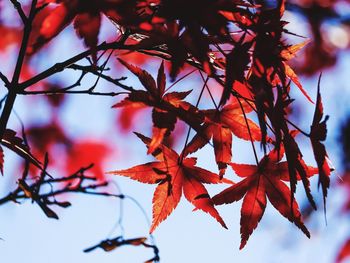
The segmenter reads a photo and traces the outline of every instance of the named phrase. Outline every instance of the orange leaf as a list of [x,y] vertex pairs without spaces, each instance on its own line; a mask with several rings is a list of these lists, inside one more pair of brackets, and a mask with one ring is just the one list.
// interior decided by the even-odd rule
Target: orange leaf
[[[213,203],[207,191],[202,183],[233,183],[228,180],[221,180],[218,175],[204,169],[197,167],[195,158],[185,158],[181,159],[179,155],[171,149],[162,144],[151,153],[160,161],[136,166],[126,170],[120,170],[109,172],[111,174],[121,175],[145,183],[149,183],[158,184],[153,197],[153,220],[150,230],[150,234],[154,231],[158,225],[168,217],[176,207],[180,200],[183,192],[187,200],[193,204],[196,208],[208,213],[218,221],[226,229],[226,225],[215,208]],[[152,140],[140,134],[136,135],[149,147]]]

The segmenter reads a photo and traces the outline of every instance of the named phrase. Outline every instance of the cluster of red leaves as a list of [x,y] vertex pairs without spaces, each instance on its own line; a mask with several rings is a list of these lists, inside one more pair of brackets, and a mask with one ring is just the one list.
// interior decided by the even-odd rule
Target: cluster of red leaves
[[[309,136],[314,152],[318,168],[307,167],[289,124],[287,113],[292,100],[289,95],[290,81],[294,82],[308,100],[313,102],[300,83],[296,74],[287,63],[306,43],[289,46],[282,39],[283,34],[289,33],[284,27],[286,23],[281,20],[284,10],[284,0],[276,8],[261,10],[255,13],[249,11],[253,6],[242,2],[220,1],[213,5],[203,5],[198,11],[198,16],[194,17],[179,8],[171,1],[165,1],[160,4],[156,22],[152,20],[148,25],[142,24],[141,31],[149,36],[133,48],[151,49],[156,43],[164,45],[162,52],[167,54],[172,66],[169,76],[176,77],[180,67],[186,62],[202,70],[222,84],[224,90],[217,108],[210,110],[200,110],[195,106],[183,101],[189,93],[165,93],[165,77],[162,63],[158,72],[157,83],[148,72],[122,61],[120,62],[138,77],[146,91],[138,90],[131,91],[127,98],[114,106],[119,107],[136,104],[142,104],[153,108],[153,135],[151,139],[142,138],[148,146],[148,152],[156,156],[162,152],[160,163],[150,163],[123,170],[111,172],[146,183],[159,183],[153,199],[153,222],[151,231],[170,214],[179,201],[183,190],[187,199],[198,208],[208,212],[221,222],[221,219],[212,205],[235,202],[243,198],[241,223],[242,249],[262,217],[266,204],[266,196],[278,211],[297,226],[309,237],[309,233],[304,225],[294,196],[298,180],[302,181],[306,194],[311,205],[317,209],[311,192],[309,178],[315,174],[319,173],[319,183],[322,187],[325,202],[331,169],[324,145],[327,118],[323,120],[323,108],[320,94],[318,90],[315,113]],[[212,141],[216,160],[220,173],[215,182],[224,176],[228,164],[232,167],[238,175],[246,178],[211,199],[206,190],[190,189],[183,183],[193,179],[192,186],[204,180],[197,177],[202,173],[192,174],[185,170],[196,163],[190,159],[185,159],[186,155],[193,153]],[[257,166],[232,164],[232,135],[245,140],[261,141],[265,154]],[[174,128],[178,117],[195,130],[196,134],[183,150],[180,156],[163,144],[164,138],[170,134]],[[229,22],[244,29],[238,40],[227,40]],[[178,38],[175,51],[168,38],[161,34],[170,30]],[[259,126],[247,118],[246,114],[255,110],[259,121]],[[215,23],[200,16],[208,12],[218,16]],[[204,196],[206,203],[198,207],[194,200],[202,200]],[[224,80],[216,72],[216,68],[225,71]],[[229,53],[224,51],[222,42],[231,46]],[[267,155],[266,149],[271,144],[276,149]],[[209,60],[209,52],[215,50],[214,60]],[[179,28],[182,28],[183,38],[178,37]],[[189,46],[198,45],[195,53]],[[289,181],[289,189],[282,181]],[[175,11],[171,13],[166,11],[170,7]],[[280,162],[285,154],[286,162]],[[157,31],[157,37],[151,34]],[[180,52],[187,54],[185,58]],[[247,37],[248,33],[255,36]],[[173,29],[174,23],[177,29]]]
[[[28,50],[29,55],[34,53],[58,34],[69,24],[73,22],[77,35],[84,40],[85,46],[95,49],[98,43],[98,37],[101,25],[101,19],[102,15],[118,25],[122,32],[125,27],[138,34],[142,33],[146,37],[141,41],[132,41],[133,50],[149,50],[157,47],[157,52],[161,52],[164,46],[172,62],[171,76],[175,77],[186,60],[190,59],[194,62],[199,62],[205,71],[209,73],[213,71],[212,57],[208,55],[213,49],[209,46],[231,41],[228,37],[230,33],[228,22],[234,22],[236,26],[245,29],[255,27],[257,19],[246,7],[254,7],[254,4],[239,0],[231,1],[181,1],[139,0],[127,1],[123,0],[119,1],[108,0],[98,1],[93,0],[89,1],[76,0],[72,1],[52,0],[42,0],[37,3],[41,6],[49,3],[49,6],[39,13],[35,22],[36,29],[32,37],[32,44]],[[316,73],[320,70],[334,65],[337,59],[338,47],[328,43],[322,26],[330,20],[337,21],[346,31],[349,23],[348,18],[343,18],[337,10],[337,6],[343,4],[341,0],[325,1],[287,0],[286,8],[305,17],[306,22],[310,24],[312,42],[305,50],[302,64],[296,66],[298,71],[309,75]],[[247,54],[243,51],[246,45],[242,49],[236,48],[229,56],[238,58],[236,54]],[[240,57],[236,67],[247,59]],[[96,62],[96,52],[93,52],[93,58]],[[258,1],[256,7],[264,4]]]
[[[225,223],[214,206],[243,199],[241,223],[242,249],[262,217],[267,203],[266,197],[279,212],[309,236],[309,232],[303,224],[295,196],[297,182],[301,181],[311,205],[317,209],[311,193],[309,178],[318,172],[325,202],[329,185],[331,168],[323,142],[326,137],[326,117],[323,121],[323,110],[320,92],[318,89],[315,113],[309,134],[302,132],[311,142],[318,169],[306,166],[287,114],[293,101],[289,93],[293,82],[311,103],[312,100],[299,81],[297,75],[287,63],[307,42],[289,46],[283,38],[290,33],[285,27],[287,23],[282,19],[286,4],[284,0],[277,1],[276,6],[266,6],[243,0],[194,0],[190,1],[176,0],[89,0],[43,0],[38,2],[38,6],[47,5],[34,20],[34,30],[27,53],[33,54],[56,36],[72,22],[78,36],[91,51],[93,62],[97,65],[98,43],[102,15],[117,25],[119,32],[118,48],[161,58],[170,61],[170,79],[176,79],[184,66],[189,65],[208,77],[214,79],[223,89],[219,104],[212,109],[203,110],[198,107],[200,95],[196,106],[185,100],[192,94],[192,90],[181,92],[166,90],[166,76],[163,62],[159,68],[156,80],[146,71],[123,60],[118,60],[139,79],[144,89],[127,88],[128,96],[113,106],[122,109],[152,107],[152,138],[137,134],[148,147],[147,153],[156,157],[159,161],[139,165],[129,169],[110,172],[145,183],[158,184],[153,199],[153,221],[150,233],[175,209],[182,195],[198,209],[207,212],[225,227]],[[57,141],[63,144],[71,160],[66,169],[70,171],[90,160],[94,162],[108,153],[107,148],[89,143],[71,146],[71,141],[60,128],[49,125],[27,132],[37,134],[44,139],[37,141],[37,149],[46,152]],[[251,142],[256,158],[256,165],[232,163],[232,136]],[[179,155],[166,142],[177,124],[180,119],[196,132]],[[187,157],[208,144],[213,146],[215,158],[219,171],[218,175],[196,166],[196,159]],[[229,183],[233,185],[211,199],[203,184]],[[232,167],[237,175],[244,178],[236,184],[224,178],[227,167]],[[259,163],[254,144],[258,140],[263,148],[263,157]],[[102,177],[101,167],[97,165],[94,171],[96,177]],[[258,124],[248,117],[254,114]],[[206,87],[209,91],[205,81],[201,94]],[[267,149],[273,147],[272,151],[267,154]],[[289,188],[283,181],[289,182]],[[284,155],[287,161],[281,160]]]
[[[98,43],[98,36],[101,24],[101,15],[104,15],[116,23],[126,25],[137,23],[138,19],[137,12],[133,12],[136,7],[136,1],[123,0],[121,1],[105,0],[101,1],[95,0],[88,1],[80,0],[43,0],[38,2],[38,6],[54,3],[56,6],[38,16],[37,21],[33,22],[40,25],[32,42],[31,46],[28,50],[29,55],[35,52],[40,48],[56,36],[67,26],[73,22],[74,27],[79,38],[83,39],[86,46],[90,48],[95,49]],[[96,52],[94,51],[93,58],[96,63]]]
[[[274,141],[270,138],[266,138],[266,142],[273,143],[277,148],[265,156],[257,165],[239,165],[232,163],[232,135],[245,140],[262,141],[261,128],[245,116],[254,109],[247,100],[236,97],[220,109],[200,110],[195,106],[183,101],[189,92],[177,93],[179,92],[165,93],[165,79],[163,62],[158,70],[157,83],[152,76],[146,71],[121,61],[130,71],[138,77],[146,91],[140,90],[133,91],[122,101],[113,106],[117,108],[132,105],[140,105],[153,107],[153,121],[154,125],[152,139],[137,134],[148,147],[148,153],[152,153],[160,162],[155,162],[139,165],[126,170],[113,171],[109,173],[125,176],[143,183],[159,184],[153,198],[153,221],[150,232],[154,230],[160,222],[166,219],[179,202],[183,191],[187,199],[199,209],[208,212],[225,227],[224,223],[213,205],[217,205],[234,202],[244,198],[242,207],[241,228],[242,239],[241,248],[245,246],[248,239],[262,217],[266,206],[266,195],[277,210],[285,217],[297,225],[309,238],[310,234],[302,221],[298,205],[294,197],[294,193],[297,181],[302,180],[306,193],[312,205],[316,208],[310,189],[309,177],[319,173],[319,182],[322,186],[325,200],[329,183],[329,176],[331,171],[324,146],[321,142],[325,139],[327,118],[321,122],[323,115],[322,101],[319,92],[317,98],[314,118],[311,128],[310,137],[319,169],[307,166],[294,139],[296,132],[290,132],[287,126],[281,127],[289,133],[281,135],[282,142]],[[178,117],[195,129],[197,133],[184,149],[180,155],[163,144],[165,136],[170,134],[176,123]],[[212,138],[216,161],[220,172],[220,176],[194,166],[196,163],[194,158],[186,158],[187,155],[195,152],[210,142]],[[201,183],[209,183],[230,182],[225,179],[220,180],[224,175],[228,164],[233,168],[237,175],[247,178],[216,195],[212,200]],[[298,50],[298,47],[288,47],[287,51],[294,55],[291,50]],[[286,186],[282,181],[290,181],[291,189]],[[245,94],[252,93],[247,84]],[[281,162],[282,157],[286,153],[287,161]],[[197,119],[193,118],[193,114],[197,114]]]

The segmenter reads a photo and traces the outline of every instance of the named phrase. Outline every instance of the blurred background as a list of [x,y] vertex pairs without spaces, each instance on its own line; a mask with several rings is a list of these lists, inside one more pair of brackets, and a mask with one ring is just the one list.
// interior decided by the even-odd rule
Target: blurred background
[[[350,65],[350,1],[292,0],[288,2],[284,20],[289,21],[288,30],[308,38],[310,42],[291,63],[299,75],[304,87],[312,97],[316,97],[318,76],[322,72],[321,90],[325,114],[330,115],[326,145],[331,159],[336,169],[332,176],[327,206],[326,219],[321,204],[317,212],[312,212],[302,192],[297,194],[305,222],[311,233],[310,240],[269,205],[262,220],[243,251],[238,250],[240,241],[239,224],[241,202],[217,208],[230,229],[226,230],[202,212],[192,211],[193,207],[187,202],[182,202],[166,221],[162,223],[154,233],[153,239],[148,235],[149,223],[152,213],[152,197],[155,186],[142,184],[120,177],[105,175],[106,171],[123,169],[152,160],[146,153],[146,147],[131,131],[138,131],[150,135],[152,127],[150,109],[131,107],[122,110],[110,108],[123,97],[95,96],[80,94],[45,96],[20,96],[17,100],[8,126],[19,133],[24,130],[33,154],[42,160],[45,153],[49,153],[49,168],[52,174],[64,176],[92,163],[96,165],[88,172],[101,181],[108,180],[112,182],[104,191],[131,196],[124,199],[70,193],[62,197],[73,204],[69,209],[54,208],[61,220],[47,219],[38,206],[28,201],[18,204],[10,202],[0,206],[0,257],[3,262],[53,263],[64,262],[143,262],[153,257],[153,250],[145,247],[124,246],[110,252],[98,249],[90,253],[83,253],[83,250],[107,238],[113,238],[121,235],[125,238],[148,237],[150,245],[154,241],[160,251],[161,262],[310,262],[350,262],[350,236],[350,107],[348,102],[350,95],[349,69]],[[21,79],[27,79],[52,65],[84,50],[83,44],[75,35],[74,29],[71,24],[49,44],[27,61]],[[0,1],[0,70],[6,75],[11,75],[16,61],[21,35],[21,25],[15,11],[9,1]],[[155,73],[162,60],[134,53],[115,52],[109,61],[110,75],[116,78],[128,75],[127,85],[141,88],[140,83],[134,78],[116,61],[117,56]],[[23,164],[21,159],[13,153],[5,149],[4,176],[0,178],[0,192],[3,197],[16,187],[16,181],[22,175]],[[297,91],[291,93],[296,100],[290,116],[303,130],[309,130],[315,108]],[[80,76],[75,70],[67,70],[35,85],[34,90],[58,89],[74,84]],[[252,149],[238,139],[233,141],[233,161],[238,162],[254,163]],[[198,164],[215,172],[217,168],[212,156],[212,149],[207,146],[198,152]],[[117,36],[115,26],[104,18],[99,39],[114,40]],[[187,130],[185,124],[179,124],[175,131],[174,148],[182,149]],[[200,75],[194,74],[177,84],[177,89],[190,90],[202,79]],[[309,142],[300,141],[305,159],[310,164],[315,166]],[[87,89],[97,81],[97,77],[87,75],[77,89]],[[320,205],[322,202],[322,193],[317,188],[317,178],[312,178],[312,189]],[[99,79],[97,89],[103,91],[115,91],[115,87]],[[224,186],[207,187],[211,195],[218,193]],[[200,106],[204,108],[210,103],[209,95],[205,94]],[[302,38],[286,36],[290,43],[303,42]],[[1,98],[5,96],[5,88],[0,88]],[[182,74],[190,72],[191,68],[185,68]],[[233,171],[228,171],[227,177],[233,176]],[[88,65],[88,61],[82,61],[81,65]],[[215,91],[215,83],[208,83],[212,87]]]

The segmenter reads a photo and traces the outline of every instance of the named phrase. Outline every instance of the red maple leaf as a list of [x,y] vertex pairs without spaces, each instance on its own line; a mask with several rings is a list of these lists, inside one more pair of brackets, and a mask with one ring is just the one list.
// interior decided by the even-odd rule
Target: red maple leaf
[[[228,163],[230,163],[232,156],[232,133],[239,138],[246,140],[260,141],[261,137],[260,128],[254,122],[249,119],[246,121],[242,110],[246,113],[252,112],[252,109],[248,104],[242,101],[242,109],[239,100],[234,98],[233,102],[225,106],[220,110],[208,110],[204,111],[206,117],[204,127],[201,133],[196,134],[184,150],[185,155],[192,153],[205,146],[209,142],[212,137],[216,161],[220,172],[220,176],[224,175]],[[248,131],[247,123],[248,123],[249,129]]]
[[322,100],[320,92],[320,85],[321,75],[318,83],[318,91],[317,95],[316,106],[310,133],[310,138],[313,150],[314,155],[319,171],[319,179],[318,184],[321,185],[323,194],[324,204],[326,203],[327,192],[330,185],[330,173],[334,170],[328,158],[328,154],[327,153],[324,144],[320,141],[325,141],[327,134],[327,128],[326,123],[329,117],[328,114],[323,121],[323,107]]
[[[231,51],[226,58],[226,63],[225,76],[226,76],[224,89],[219,105],[224,105],[229,98],[233,90],[234,85],[243,85],[246,81],[245,75],[245,71],[249,68],[248,65],[250,62],[250,56],[249,52],[248,52],[252,45],[252,42],[248,42],[243,44],[239,42],[237,44],[236,42],[234,47]],[[243,37],[242,40],[243,42]]]
[[[306,236],[310,237],[310,233],[305,226],[301,218],[301,214],[299,210],[298,205],[295,199],[291,199],[291,191],[283,181],[289,181],[288,164],[286,161],[281,162],[281,152],[274,150],[264,156],[258,165],[237,164],[233,163],[231,165],[238,176],[246,178],[238,183],[226,189],[212,198],[215,205],[225,204],[235,202],[243,198],[243,202],[241,210],[241,241],[240,250],[244,247],[248,241],[249,237],[257,226],[263,215],[267,204],[266,196],[272,205],[285,217],[303,231]],[[312,167],[308,167],[308,177],[317,173],[317,169]],[[299,174],[296,179],[301,180]]]
[[202,121],[201,115],[196,107],[185,101],[183,101],[192,91],[165,93],[166,81],[166,77],[164,71],[164,64],[162,63],[159,69],[156,82],[148,72],[119,59],[120,62],[139,78],[139,79],[146,91],[139,90],[135,90],[130,93],[126,99],[112,106],[116,108],[134,105],[140,107],[140,104],[147,106],[153,107],[152,115],[153,125],[153,134],[151,142],[148,149],[148,153],[151,153],[162,143],[165,136],[169,136],[174,129],[178,118],[182,116],[186,122],[196,126],[198,130]]
[[[127,177],[140,182],[150,184],[158,184],[154,193],[153,200],[153,221],[150,230],[151,234],[157,226],[169,216],[179,203],[183,192],[187,200],[194,205],[196,209],[199,209],[209,214],[219,222],[226,229],[226,225],[216,209],[206,189],[202,184],[233,183],[226,179],[221,180],[217,174],[211,172],[196,166],[196,158],[182,158],[173,150],[162,144],[152,153],[158,161],[139,165],[133,167],[125,170],[117,170],[108,173]],[[151,143],[151,139],[137,133],[135,134],[149,147]]]

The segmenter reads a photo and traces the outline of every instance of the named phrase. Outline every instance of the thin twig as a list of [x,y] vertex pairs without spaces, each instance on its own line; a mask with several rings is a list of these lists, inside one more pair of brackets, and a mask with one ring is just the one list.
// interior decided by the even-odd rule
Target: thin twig
[[125,90],[131,91],[135,90],[131,87],[120,83],[120,81],[126,80],[126,77],[117,78],[113,78],[109,76],[97,71],[96,68],[91,67],[93,66],[82,66],[77,64],[73,64],[67,67],[68,68],[75,70],[80,70],[87,73],[87,72],[96,75],[101,78]]
[[110,42],[112,43],[103,42],[95,48],[93,49],[86,50],[62,62],[56,64],[46,70],[27,80],[21,83],[19,88],[23,90],[24,90],[36,83],[37,83],[62,71],[75,63],[97,51],[113,49],[129,49],[132,47],[120,43],[118,42]]
[[130,94],[127,92],[99,92],[91,91],[90,89],[86,90],[69,90],[61,89],[63,90],[44,91],[23,91],[17,94],[24,95],[49,95],[68,94],[84,94],[88,95],[105,96],[110,96],[112,97],[124,94]]

